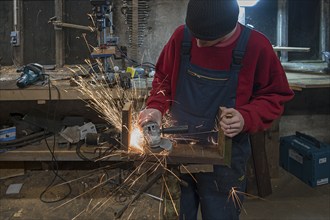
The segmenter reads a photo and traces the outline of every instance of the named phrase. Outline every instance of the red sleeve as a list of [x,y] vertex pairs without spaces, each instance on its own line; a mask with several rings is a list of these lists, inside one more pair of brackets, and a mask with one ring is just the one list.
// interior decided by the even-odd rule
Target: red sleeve
[[173,100],[176,89],[176,82],[178,74],[180,63],[180,56],[181,42],[183,38],[183,32],[184,26],[179,26],[175,31],[168,42],[164,47],[160,55],[156,64],[155,76],[152,85],[152,90],[150,91],[150,95],[147,101],[147,108],[154,108],[160,110],[164,114],[168,110],[170,105]]
[[[251,133],[264,130],[270,127],[272,122],[276,119],[280,117],[284,110],[284,104],[293,98],[294,94],[292,90],[289,87],[285,72],[270,43],[264,36],[257,32],[252,32],[256,37],[251,36],[251,41],[248,46],[245,60],[246,66],[250,66],[247,62],[255,64],[249,69],[254,71],[253,84],[251,90],[250,100],[246,104],[240,103],[239,97],[237,97],[237,109],[242,115],[245,121],[244,131]],[[238,93],[244,93],[244,91],[240,91],[240,86],[243,87],[244,83],[241,79],[239,82]]]

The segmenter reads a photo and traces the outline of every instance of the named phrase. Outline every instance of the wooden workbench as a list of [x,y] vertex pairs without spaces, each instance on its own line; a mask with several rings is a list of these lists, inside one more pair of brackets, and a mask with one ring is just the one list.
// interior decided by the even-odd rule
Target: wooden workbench
[[288,72],[286,73],[288,80],[289,84],[292,89],[295,90],[301,91],[302,89],[315,88],[330,88],[330,76],[329,74],[319,73],[304,73],[292,72]]
[[[83,97],[77,89],[77,87],[71,86],[66,74],[63,76],[59,74],[52,82],[52,86],[33,86],[23,89],[17,89],[14,78],[2,80],[0,74],[0,104],[8,108],[8,104],[28,102],[37,102],[39,106],[48,102],[51,95],[53,101],[54,100],[74,102],[88,97]],[[278,177],[278,164],[279,158],[278,149],[279,130],[278,123],[275,123],[272,129],[263,133],[260,133],[252,138],[252,148],[254,161],[248,164],[255,164],[247,170],[255,173],[259,187],[259,196],[267,195],[271,194],[270,177]],[[49,149],[43,140],[40,144],[30,145],[19,148],[15,150],[0,154],[0,161],[50,161],[53,159]],[[287,71],[287,77],[291,88],[299,91],[311,88],[330,88],[330,75],[323,74],[318,72],[312,73],[299,73],[291,71]],[[59,147],[56,143],[54,146],[54,154],[57,161],[81,161],[82,159],[76,154],[76,146],[68,147]],[[109,161],[124,161],[123,154],[118,154],[106,159]],[[204,157],[205,163],[209,163],[217,152],[199,152],[209,154]],[[175,157],[182,163],[190,161],[188,157]],[[52,140],[49,140],[49,146],[53,146]],[[89,156],[94,157],[98,155],[89,153]],[[137,159],[142,158],[136,154]],[[265,159],[263,158],[268,158],[268,165]],[[197,152],[191,151],[192,155]],[[147,94],[148,90],[143,91]],[[176,162],[175,158],[171,161]],[[112,92],[110,88],[108,92]],[[253,177],[249,179],[255,180]],[[148,84],[151,85],[151,80]],[[254,183],[249,185],[256,185]]]
[[[13,102],[17,103],[24,100],[36,101],[40,104],[44,104],[49,98],[49,91],[51,91],[51,97],[55,100],[72,101],[86,98],[81,95],[77,88],[78,87],[70,86],[69,80],[62,79],[67,77],[68,74],[62,72],[58,75],[58,78],[52,81],[53,86],[49,90],[49,86],[33,86],[23,89],[18,89],[13,78],[9,79],[1,80],[1,74],[0,77],[0,104],[6,107],[8,102]],[[313,88],[330,88],[330,75],[319,73],[305,73],[287,72],[287,77],[290,85],[293,89],[298,90]],[[4,161],[7,160],[52,160],[48,150],[45,146],[27,146],[8,153],[0,154],[0,160]],[[80,160],[73,149],[55,148],[58,160]]]

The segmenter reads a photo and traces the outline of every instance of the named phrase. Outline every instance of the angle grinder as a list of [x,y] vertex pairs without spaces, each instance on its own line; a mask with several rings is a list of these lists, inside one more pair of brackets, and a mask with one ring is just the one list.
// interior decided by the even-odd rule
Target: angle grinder
[[45,80],[45,71],[43,66],[37,63],[30,63],[17,70],[17,72],[22,72],[21,76],[17,79],[16,84],[19,88],[24,88],[37,82],[37,81],[41,81]]
[[147,122],[143,127],[143,133],[148,145],[152,151],[164,150],[171,151],[172,149],[172,142],[168,139],[161,136],[164,134],[176,134],[187,133],[188,131],[188,125],[170,127],[161,129],[157,122]]

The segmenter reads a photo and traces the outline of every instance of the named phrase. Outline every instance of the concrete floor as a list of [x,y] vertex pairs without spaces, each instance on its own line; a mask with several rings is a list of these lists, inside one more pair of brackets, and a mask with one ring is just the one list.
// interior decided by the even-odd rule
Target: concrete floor
[[265,198],[265,201],[261,200],[249,199],[244,204],[247,214],[243,212],[241,215],[241,220],[330,220],[330,186],[329,184],[313,188],[304,183],[289,173],[282,169],[280,169],[280,177],[272,180],[273,194]]
[[[96,204],[97,202],[107,198],[108,189],[93,191],[92,195],[86,195],[67,204],[63,203],[85,192],[87,188],[91,188],[97,184],[97,180],[92,178],[85,178],[75,183],[71,183],[72,191],[68,199],[55,203],[42,203],[39,198],[40,194],[54,177],[52,172],[45,170],[38,171],[28,171],[24,175],[5,179],[0,181],[1,190],[0,205],[0,218],[5,220],[14,219],[72,219],[92,203]],[[281,169],[279,179],[272,179],[273,194],[262,200],[258,199],[247,198],[244,204],[244,210],[241,215],[241,220],[330,220],[330,185],[325,185],[314,188],[310,187],[292,175]],[[121,219],[159,219],[159,203],[149,197],[142,195],[140,199],[127,209]],[[91,214],[81,215],[75,219],[114,219],[113,215],[113,211],[121,207],[124,203],[118,203],[109,200],[104,207],[100,208],[95,212]],[[67,180],[71,180],[84,175],[87,171],[73,170],[67,171],[60,171],[60,175]],[[10,184],[23,183],[21,190],[16,194],[5,194]],[[68,189],[64,185],[62,189],[49,193],[44,199],[51,198],[55,195],[60,197],[63,196]],[[160,184],[157,183],[149,192],[155,195],[159,194]],[[63,206],[54,210],[54,207]]]

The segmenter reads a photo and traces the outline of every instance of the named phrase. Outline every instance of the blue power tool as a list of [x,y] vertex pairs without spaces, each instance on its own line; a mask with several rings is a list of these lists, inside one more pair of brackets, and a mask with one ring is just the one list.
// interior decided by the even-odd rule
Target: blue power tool
[[24,88],[37,82],[38,81],[43,81],[45,78],[45,74],[44,67],[41,65],[37,63],[30,63],[32,64],[28,64],[17,70],[17,72],[22,72],[21,76],[17,79],[16,84],[19,88]]

